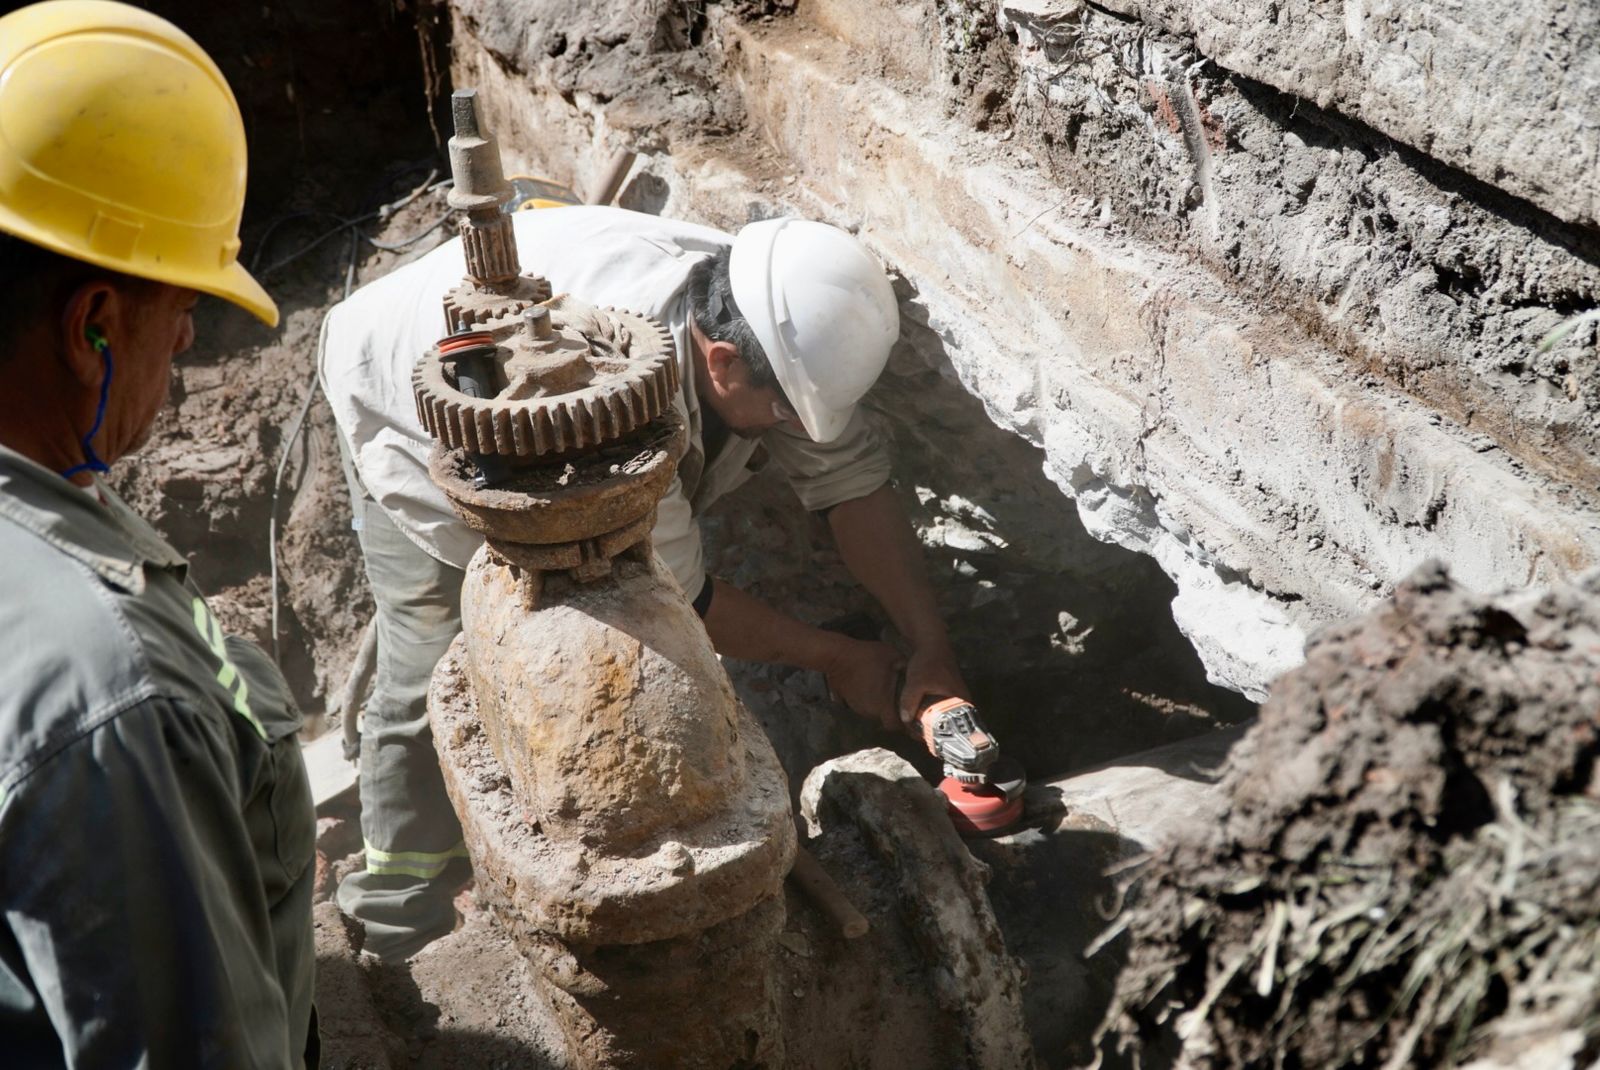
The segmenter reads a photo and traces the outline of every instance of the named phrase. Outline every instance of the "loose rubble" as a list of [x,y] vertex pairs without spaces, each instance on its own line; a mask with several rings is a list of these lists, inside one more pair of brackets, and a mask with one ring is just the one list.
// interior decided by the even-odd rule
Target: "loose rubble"
[[1600,812],[1595,763],[1600,754],[1600,573],[1566,586],[1483,597],[1459,588],[1438,564],[1420,568],[1379,610],[1316,636],[1304,667],[1279,681],[1257,724],[1230,756],[1215,808],[1136,875],[1137,905],[1117,921],[1130,950],[1104,1030],[1106,1046],[1141,1066],[1160,1065],[1172,1054],[1205,1066],[1453,1065],[1469,1058],[1504,1060],[1526,1045],[1569,1051],[1551,1066],[1588,1066],[1600,1049],[1600,1007],[1593,981],[1600,959]]

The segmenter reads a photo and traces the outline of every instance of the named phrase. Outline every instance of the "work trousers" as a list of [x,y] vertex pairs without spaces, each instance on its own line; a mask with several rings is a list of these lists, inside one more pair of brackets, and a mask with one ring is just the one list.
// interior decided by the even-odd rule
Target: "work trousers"
[[470,874],[460,826],[445,791],[425,707],[432,672],[460,628],[460,591],[464,573],[429,556],[402,532],[365,490],[341,440],[341,455],[350,489],[354,522],[376,607],[377,655],[373,693],[365,708],[361,743],[359,784],[366,867],[346,877],[338,890],[339,907],[365,926],[365,949],[387,960],[402,960],[452,929],[456,918],[452,899]]

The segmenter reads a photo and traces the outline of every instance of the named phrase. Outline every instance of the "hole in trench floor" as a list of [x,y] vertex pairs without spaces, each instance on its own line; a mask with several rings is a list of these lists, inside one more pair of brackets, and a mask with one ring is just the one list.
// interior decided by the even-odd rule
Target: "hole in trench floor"
[[[1248,719],[1257,707],[1239,694],[1210,684],[1198,656],[1172,620],[1174,586],[1151,558],[1091,538],[1070,499],[1044,475],[1040,450],[990,422],[979,401],[936,371],[896,372],[893,366],[867,400],[889,444],[896,489],[920,536],[938,600],[975,702],[1006,753],[1021,759],[1033,783]],[[800,618],[818,624],[846,621],[883,634],[887,619],[842,566],[824,520],[805,512],[771,465],[703,519],[708,570]],[[772,736],[795,793],[809,768],[834,755],[869,746],[889,746],[936,780],[939,766],[914,739],[892,738],[830,698],[820,675],[785,667],[729,661],[727,665],[741,695]]]

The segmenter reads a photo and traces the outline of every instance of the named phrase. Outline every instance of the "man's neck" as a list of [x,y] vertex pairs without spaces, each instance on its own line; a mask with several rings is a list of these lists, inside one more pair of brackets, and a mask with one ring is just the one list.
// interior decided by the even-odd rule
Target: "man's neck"
[[[80,444],[74,443],[66,447],[48,440],[40,441],[26,434],[19,434],[16,425],[7,422],[8,418],[4,413],[0,413],[0,444],[53,472],[65,472],[81,462],[82,449]],[[87,488],[93,485],[92,475],[87,472],[79,472],[65,478],[76,486]]]
[[[23,344],[0,356],[0,368],[7,377],[7,386],[0,394],[0,444],[55,473],[67,471],[84,461],[82,445],[72,434],[72,416],[76,411],[76,399],[48,374],[38,371],[34,346]],[[93,481],[88,471],[69,478],[74,484],[83,487],[91,486]]]

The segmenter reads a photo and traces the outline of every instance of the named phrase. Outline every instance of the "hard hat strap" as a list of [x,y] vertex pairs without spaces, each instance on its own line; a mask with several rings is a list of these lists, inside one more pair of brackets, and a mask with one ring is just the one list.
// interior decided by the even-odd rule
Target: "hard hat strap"
[[92,441],[101,429],[107,407],[113,372],[113,362],[109,342],[96,330],[91,336],[91,344],[101,355],[104,367],[104,371],[95,418],[91,430],[81,439],[85,461],[62,472],[64,479],[85,471],[100,473],[109,473],[109,466],[100,459],[93,448]]

